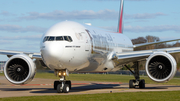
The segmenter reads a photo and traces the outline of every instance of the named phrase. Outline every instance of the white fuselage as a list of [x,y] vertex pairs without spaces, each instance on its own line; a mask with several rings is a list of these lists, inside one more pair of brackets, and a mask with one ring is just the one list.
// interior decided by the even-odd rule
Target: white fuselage
[[107,30],[104,30],[87,25],[83,25],[75,22],[69,21],[64,21],[53,26],[42,36],[41,45],[40,44],[42,56],[44,62],[50,69],[55,70],[63,69],[67,69],[70,71],[97,71],[110,70],[114,67],[112,63],[112,62],[107,59],[109,54],[113,53],[111,52],[118,53],[130,51],[133,51],[133,48],[129,48],[133,46],[131,41],[129,38],[122,34],[118,33],[113,33]]

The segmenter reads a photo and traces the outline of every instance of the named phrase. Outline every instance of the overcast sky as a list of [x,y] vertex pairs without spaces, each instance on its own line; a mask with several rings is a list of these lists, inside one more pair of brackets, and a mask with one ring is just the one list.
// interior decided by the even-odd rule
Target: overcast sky
[[[41,37],[46,31],[50,27],[55,24],[62,21],[67,20],[75,21],[81,23],[90,23],[94,26],[104,28],[115,31],[117,30],[119,7],[120,9],[120,0],[0,0],[0,35],[1,39],[0,41],[1,49],[10,50],[14,50],[30,52],[39,52],[39,45]],[[124,5],[124,34],[128,36],[131,39],[143,36],[151,35],[155,36],[160,37],[161,40],[180,38],[180,0],[125,0]],[[5,60],[8,59],[1,55],[0,60]]]

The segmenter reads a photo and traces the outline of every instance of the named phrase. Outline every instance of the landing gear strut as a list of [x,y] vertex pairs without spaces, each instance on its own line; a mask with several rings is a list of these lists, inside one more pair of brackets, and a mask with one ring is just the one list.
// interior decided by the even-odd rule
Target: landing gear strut
[[54,81],[54,90],[57,90],[58,93],[68,93],[70,91],[71,87],[71,81],[70,80],[66,80],[65,77],[67,74],[68,76],[68,71],[66,70],[59,70],[61,71],[57,71],[58,75],[59,75],[60,79],[59,81]]
[[139,73],[139,62],[138,61],[133,63],[134,65],[131,67],[134,68],[134,73],[127,65],[123,65],[129,70],[130,70],[133,75],[134,75],[135,79],[134,80],[130,80],[129,83],[129,88],[136,88],[136,86],[139,86],[139,88],[145,88],[145,80],[144,79],[140,80]]

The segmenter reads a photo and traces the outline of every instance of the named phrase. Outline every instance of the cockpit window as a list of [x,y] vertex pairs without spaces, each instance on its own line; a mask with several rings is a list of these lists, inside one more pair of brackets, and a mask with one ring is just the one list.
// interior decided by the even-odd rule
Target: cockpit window
[[71,37],[72,36],[55,36],[57,37],[53,36],[46,36],[45,38],[44,36],[43,42],[48,41],[55,41],[53,40],[58,41],[65,41],[72,42],[73,41]]
[[55,37],[50,36],[48,40],[49,41],[54,41]]
[[56,36],[56,41],[62,41],[63,40],[63,36],[58,36],[57,38]]

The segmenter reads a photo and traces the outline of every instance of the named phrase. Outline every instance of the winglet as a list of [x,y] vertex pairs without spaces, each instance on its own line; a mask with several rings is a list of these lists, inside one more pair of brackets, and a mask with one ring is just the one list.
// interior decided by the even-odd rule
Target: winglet
[[124,4],[123,0],[121,0],[121,5],[119,13],[121,15],[119,15],[118,28],[117,32],[119,33],[123,33],[123,8]]

